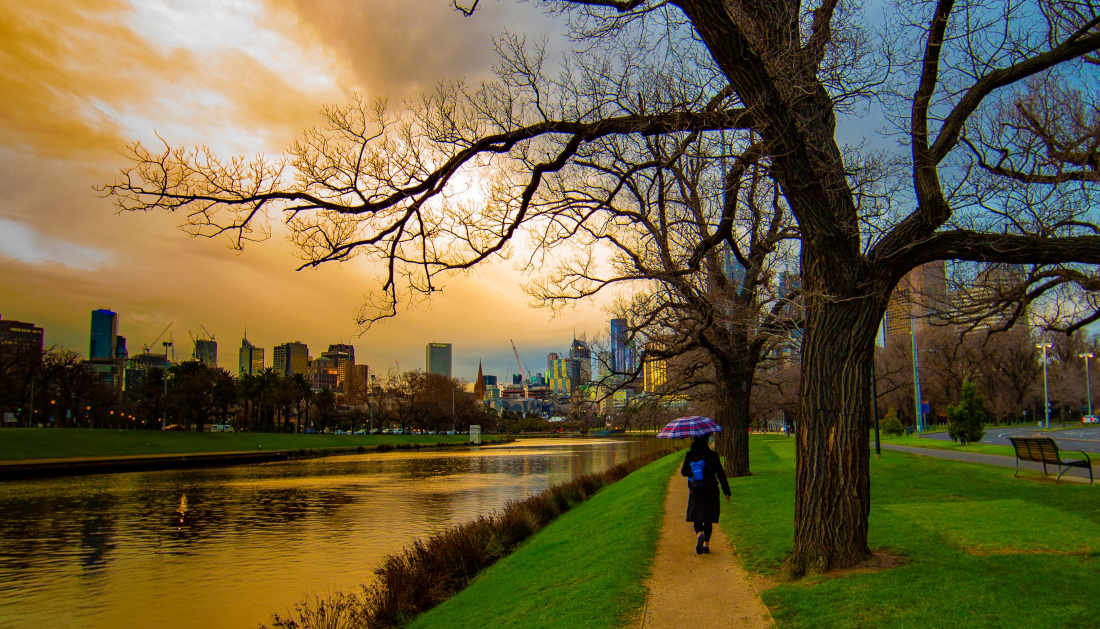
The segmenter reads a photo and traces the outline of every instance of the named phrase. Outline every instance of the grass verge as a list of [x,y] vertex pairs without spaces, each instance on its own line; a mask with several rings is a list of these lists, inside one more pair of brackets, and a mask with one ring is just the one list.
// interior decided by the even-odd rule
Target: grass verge
[[412,629],[456,628],[480,629],[488,625],[516,628],[556,627],[595,628],[620,627],[645,604],[645,583],[660,533],[669,477],[680,464],[681,456],[674,453],[639,470],[558,519],[472,583],[467,589],[414,621]]
[[[11,428],[0,430],[0,460],[52,458],[227,452],[257,450],[328,449],[410,444],[431,445],[438,443],[469,443],[469,435],[316,435],[265,433],[212,433],[148,431],[140,430]],[[483,442],[492,441],[495,436],[482,436]]]
[[[542,617],[556,609],[576,619],[559,626],[618,627],[626,614],[639,608],[644,598],[644,579],[660,527],[667,477],[677,461],[670,448],[643,454],[599,473],[581,476],[523,500],[509,502],[502,511],[457,526],[412,544],[399,554],[389,556],[375,572],[377,578],[360,593],[340,593],[299,603],[286,617],[276,614],[272,626],[278,629],[365,629],[400,627],[432,608],[440,615],[417,617],[417,626],[484,627],[488,619],[493,626],[544,626],[519,623],[520,619],[534,620],[534,601],[518,592],[548,589],[543,595]],[[553,551],[544,552],[544,569],[526,575],[528,580],[564,577],[543,587],[516,581],[506,570],[517,562],[510,554],[522,542],[563,514],[562,522],[573,522],[564,539],[550,534],[522,547],[529,554],[532,547],[545,549],[547,538],[555,550],[574,552],[579,543],[590,553],[551,558]],[[478,589],[466,598],[474,603],[470,614],[453,595],[463,590],[481,571],[501,561],[501,569],[474,582],[477,588],[496,587],[488,601]],[[573,597],[560,598],[562,593],[577,595],[592,587],[589,597],[602,600],[602,606],[573,608]],[[621,557],[610,541],[632,550],[626,558],[634,563],[624,567],[612,559],[597,562],[593,557]],[[603,548],[587,544],[585,539],[609,528],[619,533],[603,537]],[[662,464],[648,467],[641,475],[631,473],[659,459]],[[638,504],[648,505],[652,513],[638,512]],[[453,606],[435,607],[444,602],[457,601],[457,612]]]
[[[875,573],[852,573],[839,577],[813,577],[765,590],[762,596],[780,627],[901,628],[954,627],[1045,627],[1096,626],[1096,601],[1100,599],[1100,487],[1076,484],[1055,485],[1035,477],[1013,479],[1013,470],[886,451],[881,460],[871,459],[872,487],[870,546],[907,558],[903,566]],[[793,519],[794,439],[758,435],[751,440],[754,476],[730,480],[734,505],[722,519],[723,529],[736,546],[749,570],[776,577],[791,546]]]
[[956,442],[912,436],[896,437],[884,437],[882,439],[882,444],[945,450],[950,450],[983,454],[1001,455],[1015,457],[1013,446],[1008,446],[984,444],[973,444],[963,445]]

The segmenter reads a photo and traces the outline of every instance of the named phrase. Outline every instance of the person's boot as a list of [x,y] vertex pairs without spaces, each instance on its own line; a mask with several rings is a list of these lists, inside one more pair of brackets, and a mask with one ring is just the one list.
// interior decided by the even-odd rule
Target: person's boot
[[696,552],[698,556],[704,552],[704,538],[703,534],[699,534],[697,538]]

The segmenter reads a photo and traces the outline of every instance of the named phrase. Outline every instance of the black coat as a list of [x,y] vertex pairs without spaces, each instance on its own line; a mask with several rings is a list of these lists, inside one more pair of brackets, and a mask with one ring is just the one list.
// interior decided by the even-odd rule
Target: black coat
[[696,490],[689,490],[689,497],[686,518],[687,522],[712,523],[718,523],[720,512],[719,485],[725,495],[730,496],[729,485],[718,454],[712,450],[708,449],[700,452],[689,451],[685,458],[681,471],[682,476],[689,477],[691,473],[690,463],[705,459],[703,488]]

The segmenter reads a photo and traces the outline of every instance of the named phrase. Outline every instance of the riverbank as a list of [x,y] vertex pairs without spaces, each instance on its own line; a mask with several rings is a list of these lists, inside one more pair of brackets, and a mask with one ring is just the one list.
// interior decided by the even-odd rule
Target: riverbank
[[1100,501],[1095,486],[1067,483],[1059,485],[1031,471],[1013,479],[1013,470],[887,451],[880,460],[871,459],[872,493],[869,546],[879,554],[879,569],[847,571],[846,575],[815,576],[792,582],[783,581],[783,561],[792,548],[795,443],[783,437],[760,436],[750,439],[753,476],[731,479],[734,507],[723,511],[722,526],[750,570],[773,582],[762,596],[780,627],[1042,627],[1095,626],[1098,620],[1094,602],[1100,598]]
[[661,529],[669,477],[679,466],[683,454],[677,452],[648,465],[609,486],[554,521],[479,576],[468,587],[430,611],[416,618],[409,629],[462,628],[479,629],[488,625],[518,628],[555,626],[561,627],[606,628],[627,626],[638,616],[645,602],[645,586]]
[[[260,433],[213,433],[109,430],[103,429],[21,429],[0,429],[0,480],[222,466],[382,451],[436,447],[469,447],[469,435],[319,435]],[[511,442],[511,438],[490,435],[481,437],[484,444]]]

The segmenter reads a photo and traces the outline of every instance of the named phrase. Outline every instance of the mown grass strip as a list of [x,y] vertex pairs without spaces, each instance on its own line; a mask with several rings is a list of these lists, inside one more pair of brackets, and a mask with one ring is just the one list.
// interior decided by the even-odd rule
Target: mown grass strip
[[[1071,483],[1055,484],[1034,477],[1013,479],[1013,470],[885,451],[881,460],[871,459],[872,487],[870,546],[905,557],[905,565],[884,571],[835,577],[813,577],[764,591],[763,598],[781,627],[898,628],[963,627],[1054,627],[1096,626],[1100,586],[1100,487]],[[754,477],[731,479],[733,507],[723,512],[722,525],[750,570],[779,577],[783,560],[790,551],[793,525],[794,439],[756,435],[751,440]]]
[[[264,433],[210,433],[149,431],[139,430],[14,428],[0,430],[0,460],[192,453],[202,453],[262,450],[328,449],[413,444],[430,447],[436,443],[469,444],[469,435],[319,435]],[[494,437],[483,437],[483,441],[492,441]]]
[[411,629],[482,629],[486,627],[535,628],[542,627],[603,628],[620,627],[644,605],[645,583],[660,533],[669,477],[681,462],[681,453],[664,457],[603,490],[584,503],[566,513],[473,581],[465,590],[413,621]]

